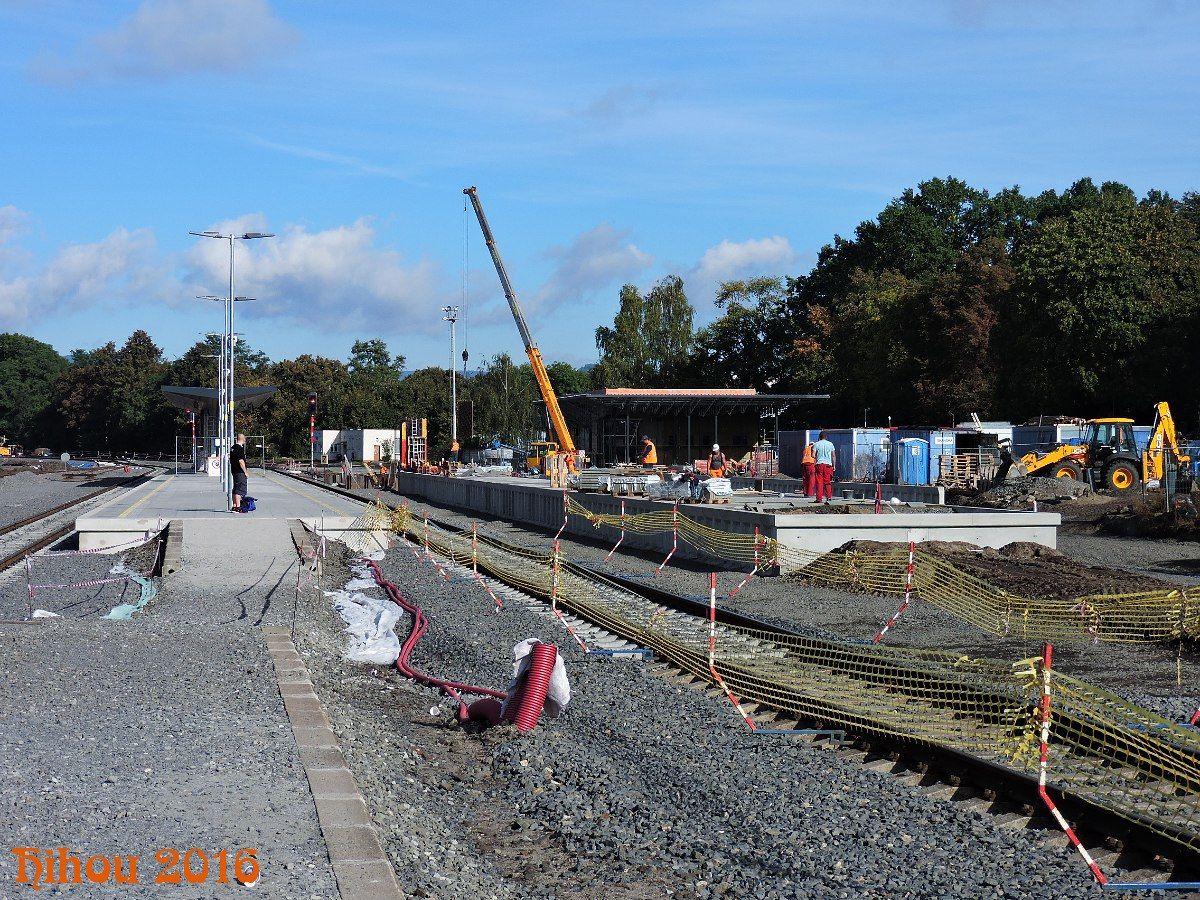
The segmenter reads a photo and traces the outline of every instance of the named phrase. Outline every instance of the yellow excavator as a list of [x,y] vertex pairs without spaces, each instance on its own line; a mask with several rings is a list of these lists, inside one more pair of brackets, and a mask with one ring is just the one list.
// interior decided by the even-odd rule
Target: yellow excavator
[[1187,474],[1190,457],[1182,452],[1178,443],[1174,420],[1168,402],[1156,403],[1155,421],[1145,450],[1138,450],[1133,428],[1134,420],[1127,418],[1100,418],[1088,420],[1081,442],[1064,444],[1045,452],[1032,452],[1012,461],[1007,473],[1008,478],[1030,475],[1083,480],[1087,472],[1091,471],[1094,485],[1118,492],[1133,490],[1143,481],[1161,481],[1165,473],[1168,454],[1174,460],[1181,478],[1191,479]]
[[463,193],[469,197],[497,272],[507,301],[520,333],[536,380],[540,390],[557,442],[535,442],[531,447],[530,460],[531,464],[536,452],[542,463],[539,467],[545,473],[544,456],[563,456],[569,471],[576,471],[577,450],[566,423],[540,351],[533,339],[500,255],[475,187],[464,188]]

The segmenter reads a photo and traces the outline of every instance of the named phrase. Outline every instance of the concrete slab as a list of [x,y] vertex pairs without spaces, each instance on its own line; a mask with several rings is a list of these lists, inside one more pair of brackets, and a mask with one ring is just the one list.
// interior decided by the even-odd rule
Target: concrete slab
[[[894,512],[890,506],[880,515],[791,514],[752,510],[732,505],[683,505],[679,507],[680,514],[702,526],[743,535],[758,533],[779,540],[784,546],[813,553],[827,552],[851,540],[906,541],[965,541],[980,546],[1001,547],[1018,540],[1056,547],[1059,514],[1000,510],[979,510],[954,507],[927,508],[923,511]],[[454,478],[398,472],[398,493],[441,505],[555,531],[563,524],[562,489],[550,489],[544,480],[495,477]],[[669,510],[671,503],[571,491],[570,498],[593,512],[614,517]],[[622,535],[619,527],[607,525],[596,527],[583,515],[572,515],[565,526],[568,533],[614,543]],[[672,549],[672,533],[668,529],[643,535],[628,530],[622,546],[665,553]],[[705,553],[681,540],[677,556],[706,559]],[[794,497],[787,505],[796,506]]]

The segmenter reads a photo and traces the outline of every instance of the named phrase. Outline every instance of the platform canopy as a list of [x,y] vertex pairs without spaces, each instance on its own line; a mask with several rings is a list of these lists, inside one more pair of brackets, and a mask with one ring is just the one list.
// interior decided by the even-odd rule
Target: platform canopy
[[[177,386],[163,386],[161,390],[166,399],[174,405],[187,410],[193,410],[199,415],[207,414],[216,415],[219,404],[219,394],[217,388]],[[276,386],[246,386],[234,388],[234,396],[235,410],[258,407],[277,391]]]
[[687,389],[608,388],[600,390],[560,397],[560,404],[566,412],[585,418],[597,415],[638,414],[655,416],[688,414],[717,415],[757,412],[761,415],[777,415],[798,402],[829,400],[829,394],[763,394],[751,389]]

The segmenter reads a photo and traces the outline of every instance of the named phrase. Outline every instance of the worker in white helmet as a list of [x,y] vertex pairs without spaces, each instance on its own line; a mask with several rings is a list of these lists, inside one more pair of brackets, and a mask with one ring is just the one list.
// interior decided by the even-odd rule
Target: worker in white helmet
[[721,452],[719,444],[713,443],[712,450],[708,462],[708,469],[710,477],[724,477],[728,464],[725,454]]

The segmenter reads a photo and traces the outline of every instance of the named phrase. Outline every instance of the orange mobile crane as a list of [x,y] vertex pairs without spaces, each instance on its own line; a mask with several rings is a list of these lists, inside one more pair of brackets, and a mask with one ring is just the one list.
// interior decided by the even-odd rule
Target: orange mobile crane
[[500,280],[507,301],[520,333],[558,443],[557,448],[547,445],[547,455],[559,454],[565,457],[567,468],[573,472],[576,467],[576,447],[567,426],[540,351],[533,339],[500,255],[475,187],[471,186],[462,190],[470,199]]

